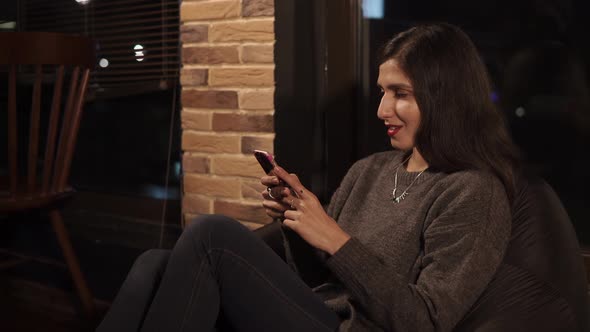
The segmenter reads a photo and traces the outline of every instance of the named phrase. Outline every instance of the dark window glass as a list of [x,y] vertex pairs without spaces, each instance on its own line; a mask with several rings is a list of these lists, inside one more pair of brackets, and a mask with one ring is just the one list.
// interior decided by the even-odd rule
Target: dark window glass
[[78,190],[139,196],[160,199],[179,199],[180,167],[180,137],[178,92],[179,50],[179,6],[177,0],[135,0],[131,1],[103,0],[98,1],[78,0],[24,0],[19,3],[18,31],[41,31],[87,35],[96,42],[96,65],[91,75],[70,177],[70,181]]

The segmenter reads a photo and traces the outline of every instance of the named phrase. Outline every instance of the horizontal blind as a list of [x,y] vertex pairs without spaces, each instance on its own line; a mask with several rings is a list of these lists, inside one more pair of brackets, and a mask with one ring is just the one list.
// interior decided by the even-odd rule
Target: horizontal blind
[[172,88],[178,79],[180,63],[179,58],[179,0],[23,0],[19,25],[21,31],[41,31],[88,35],[97,42],[97,63],[92,73],[89,88],[89,95],[95,97],[130,94]]

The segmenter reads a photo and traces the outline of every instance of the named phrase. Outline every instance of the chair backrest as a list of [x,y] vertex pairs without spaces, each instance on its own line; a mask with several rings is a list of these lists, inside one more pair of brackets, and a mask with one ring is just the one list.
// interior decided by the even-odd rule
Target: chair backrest
[[577,238],[569,218],[558,197],[549,185],[540,179],[522,177],[517,183],[517,192],[512,209],[513,216],[511,239],[502,264],[490,284],[457,328],[459,331],[588,331],[588,288],[585,270]]
[[[5,101],[0,100],[0,116],[7,118],[6,128],[0,128],[0,132],[7,133],[7,178],[3,194],[15,199],[19,197],[39,197],[58,194],[65,191],[80,120],[81,112],[88,83],[90,70],[95,64],[94,45],[91,39],[85,37],[43,32],[0,32],[0,73],[7,78],[7,93]],[[32,92],[30,98],[23,103],[21,82],[32,83]],[[23,128],[19,126],[25,118],[29,119],[28,134],[17,132]],[[47,90],[52,90],[50,101],[42,97]],[[40,148],[40,135],[45,144]],[[3,113],[6,105],[7,114]],[[28,142],[24,147],[22,141]],[[48,124],[42,127],[42,123]]]

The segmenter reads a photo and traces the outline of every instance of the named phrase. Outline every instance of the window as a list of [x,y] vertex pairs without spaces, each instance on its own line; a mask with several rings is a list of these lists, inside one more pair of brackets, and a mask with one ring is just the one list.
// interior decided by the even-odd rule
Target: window
[[22,6],[23,17],[19,24],[19,29],[23,31],[46,31],[89,35],[97,42],[97,66],[91,76],[90,99],[97,98],[101,99],[167,89],[171,87],[178,76],[179,64],[179,49],[178,45],[179,25],[179,8],[178,1],[170,0],[25,0]]
[[[78,188],[96,191],[112,191],[161,198],[166,195],[178,198],[179,167],[180,165],[178,139],[170,139],[172,129],[178,136],[178,113],[176,100],[178,87],[179,57],[179,1],[167,0],[24,0],[21,5],[21,18],[18,22],[18,29],[24,31],[45,31],[88,35],[96,41],[97,65],[92,73],[72,173],[72,181]],[[167,180],[177,188],[167,193],[164,188]],[[167,166],[169,153],[172,159]]]
[[[179,71],[179,0],[22,0],[14,5],[16,30],[55,32],[87,35],[96,41],[96,66],[92,72],[69,181],[79,191],[64,213],[66,220],[76,220],[71,227],[87,228],[78,230],[92,237],[98,236],[132,246],[145,248],[157,246],[166,231],[168,243],[173,243],[180,224],[180,152]],[[0,23],[14,19],[0,17]]]

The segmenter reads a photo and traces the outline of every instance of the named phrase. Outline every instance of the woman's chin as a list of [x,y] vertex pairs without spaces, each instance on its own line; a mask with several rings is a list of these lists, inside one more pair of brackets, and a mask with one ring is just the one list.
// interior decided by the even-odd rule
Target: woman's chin
[[394,149],[398,150],[407,151],[412,149],[414,147],[406,144],[402,144],[400,141],[393,138],[390,139],[390,144]]

